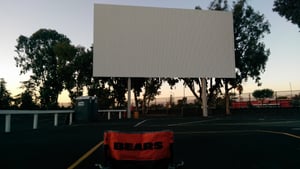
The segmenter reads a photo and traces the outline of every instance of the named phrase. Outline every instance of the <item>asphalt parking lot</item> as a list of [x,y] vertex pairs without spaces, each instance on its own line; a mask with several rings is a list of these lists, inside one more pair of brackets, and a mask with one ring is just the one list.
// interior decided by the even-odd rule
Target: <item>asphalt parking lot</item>
[[103,163],[103,148],[100,143],[103,139],[103,132],[107,130],[134,131],[155,131],[168,129],[174,131],[175,136],[174,153],[175,161],[184,161],[184,168],[191,169],[195,168],[212,169],[263,169],[267,168],[284,169],[295,169],[300,167],[300,115],[282,115],[278,116],[252,115],[233,115],[231,116],[218,116],[206,118],[198,117],[177,117],[149,118],[126,120],[114,120],[88,124],[75,124],[71,126],[63,125],[56,127],[46,127],[35,130],[18,130],[8,133],[0,132],[0,168],[11,169],[51,169],[55,168],[57,169],[76,168],[81,169],[96,168],[94,164]]

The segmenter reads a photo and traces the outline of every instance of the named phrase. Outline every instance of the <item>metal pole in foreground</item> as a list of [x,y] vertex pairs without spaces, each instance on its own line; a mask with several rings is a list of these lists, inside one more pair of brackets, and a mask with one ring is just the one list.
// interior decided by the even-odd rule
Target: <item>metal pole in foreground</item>
[[206,88],[207,88],[206,84],[206,80],[205,78],[201,78],[202,88],[202,97],[201,95],[202,99],[202,103],[203,117],[208,117],[207,102]]
[[128,90],[127,105],[127,118],[130,119],[131,117],[131,79],[132,78],[128,77],[128,86],[127,84]]

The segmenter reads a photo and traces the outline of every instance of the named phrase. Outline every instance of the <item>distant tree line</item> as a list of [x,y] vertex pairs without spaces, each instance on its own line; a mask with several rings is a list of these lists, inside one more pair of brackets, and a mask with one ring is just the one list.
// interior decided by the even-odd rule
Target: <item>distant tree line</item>
[[8,109],[11,105],[12,98],[11,95],[6,88],[6,83],[4,79],[2,78],[0,78],[0,109]]
[[[77,96],[82,96],[85,88],[89,96],[97,96],[101,108],[126,107],[127,79],[116,77],[93,77],[92,73],[93,63],[93,47],[86,48],[81,46],[74,46],[66,35],[59,33],[55,30],[49,29],[40,29],[28,37],[20,35],[17,40],[16,50],[17,56],[14,57],[17,67],[20,68],[20,74],[30,73],[30,79],[21,83],[23,92],[14,99],[15,106],[22,109],[54,109],[58,108],[58,96],[64,90],[68,91],[73,104]],[[232,89],[236,89],[241,92],[243,91],[242,83],[250,78],[254,79],[256,84],[260,85],[260,75],[265,71],[265,67],[270,51],[265,46],[262,40],[265,34],[270,32],[270,25],[263,15],[256,11],[243,0],[239,0],[233,3],[230,9],[227,0],[213,0],[208,8],[211,10],[232,11],[234,23],[234,36],[235,54],[236,78],[232,79],[224,78],[205,78],[208,88],[206,92],[208,99],[208,105],[214,105],[219,100],[220,96],[224,94],[226,113],[230,115],[229,104],[229,94]],[[166,78],[162,79],[154,78],[132,78],[132,86],[136,107],[141,111],[146,112],[149,105],[150,101],[160,94],[160,88],[163,82],[167,82],[171,88],[181,80],[188,87],[201,105],[201,87],[203,86],[199,78]],[[1,79],[0,97],[1,101],[1,108],[9,108],[11,105],[12,98],[5,88],[5,80]],[[195,10],[201,10],[201,6],[197,6]]]

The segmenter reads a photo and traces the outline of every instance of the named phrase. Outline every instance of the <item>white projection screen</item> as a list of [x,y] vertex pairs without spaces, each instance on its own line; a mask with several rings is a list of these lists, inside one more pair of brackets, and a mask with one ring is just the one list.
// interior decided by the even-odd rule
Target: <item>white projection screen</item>
[[96,77],[204,77],[235,78],[234,41],[233,32],[233,20],[231,12],[212,11],[208,11],[189,9],[180,9],[130,6],[94,4],[94,38],[93,75]]

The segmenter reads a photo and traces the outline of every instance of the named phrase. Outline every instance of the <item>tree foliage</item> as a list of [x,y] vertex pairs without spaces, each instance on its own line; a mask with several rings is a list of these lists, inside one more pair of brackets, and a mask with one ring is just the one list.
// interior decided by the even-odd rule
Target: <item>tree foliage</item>
[[266,63],[270,54],[270,50],[265,48],[265,44],[261,41],[266,33],[270,33],[270,25],[268,21],[266,21],[264,15],[254,11],[254,9],[250,6],[246,6],[245,0],[241,0],[234,5],[233,13],[234,21],[235,54],[236,74],[236,84],[240,84],[244,79],[246,82],[249,77],[255,80],[256,83],[260,85],[260,76],[265,70]]
[[82,96],[83,94],[84,87],[89,85],[92,83],[93,75],[92,77],[93,52],[93,48],[87,49],[79,46],[70,50],[74,50],[75,54],[73,59],[71,60],[70,60],[69,64],[64,67],[64,88],[69,91],[69,96],[74,104],[76,97]]
[[17,96],[19,98],[17,99],[19,103],[18,104],[21,110],[22,109],[30,110],[33,109],[37,109],[38,107],[37,101],[36,100],[37,98],[35,88],[35,84],[33,80],[31,79],[30,79],[27,81],[22,82],[21,90],[22,89],[24,90],[21,94]]
[[105,78],[93,77],[91,83],[90,83],[87,85],[88,93],[89,96],[97,96],[98,100],[98,107],[101,107],[99,108],[104,109],[113,108],[115,104],[114,104],[115,99],[113,98],[111,93],[111,89],[107,87],[106,86],[108,79],[109,78]]
[[21,68],[20,73],[24,74],[30,71],[32,74],[31,79],[35,81],[36,85],[39,89],[40,101],[42,108],[55,108],[58,106],[57,101],[59,93],[64,89],[63,85],[65,74],[66,69],[65,68],[73,58],[76,52],[75,52],[74,48],[70,43],[72,42],[64,35],[59,33],[54,30],[48,29],[40,29],[29,37],[21,35],[17,40],[16,51],[19,56],[15,56],[16,66]]
[[11,105],[12,97],[11,97],[9,92],[6,88],[6,81],[2,78],[0,78],[0,109],[9,109]]
[[140,108],[139,103],[138,97],[140,97],[141,92],[142,94],[143,87],[144,87],[147,80],[147,78],[131,78],[132,85],[132,89],[134,94],[135,106],[136,110],[134,111],[140,111],[139,106]]
[[286,19],[290,21],[294,24],[298,25],[299,29],[300,27],[300,1],[298,0],[275,0],[274,3],[273,11],[277,12],[281,17],[285,17]]
[[300,94],[296,94],[293,98],[292,96],[292,100],[291,103],[293,107],[300,107]]
[[147,113],[150,105],[150,101],[152,101],[156,98],[154,97],[160,94],[160,92],[159,90],[162,84],[162,81],[158,78],[149,78],[145,81],[144,85],[144,89],[145,89],[143,97],[143,101],[142,108],[143,113]]
[[212,10],[224,11],[228,10],[228,1],[226,0],[213,0],[210,4],[209,9]]
[[[215,0],[210,3],[209,10],[232,11],[233,12],[234,32],[235,59],[236,71],[236,78],[227,79],[229,78],[222,79],[214,78],[206,78],[208,89],[208,104],[212,104],[217,101],[218,95],[222,92],[221,88],[224,87],[226,103],[226,114],[230,114],[229,105],[229,93],[233,88],[237,88],[241,89],[243,81],[247,81],[249,77],[250,78],[254,79],[256,84],[260,85],[260,76],[265,70],[265,66],[269,56],[271,52],[265,46],[261,40],[263,39],[265,34],[270,32],[269,28],[270,26],[269,22],[265,20],[264,15],[259,13],[254,10],[251,6],[247,5],[246,0],[240,0],[233,3],[233,9],[230,9],[227,0]],[[201,89],[203,84],[201,84],[199,78],[181,78],[191,91],[195,97],[199,100],[201,100]],[[195,10],[201,10],[202,7],[196,6]],[[196,91],[197,88],[200,91]]]
[[37,109],[38,107],[34,101],[33,98],[32,93],[31,93],[28,91],[23,91],[25,92],[21,93],[20,98],[20,106],[19,104],[20,109],[27,110]]
[[[113,78],[107,77],[103,78],[93,77],[92,73],[93,63],[93,48],[87,49],[83,47],[74,47],[66,36],[50,29],[40,29],[29,37],[21,35],[17,40],[16,52],[19,56],[15,57],[17,67],[21,68],[19,73],[24,74],[28,72],[33,73],[30,79],[35,85],[33,88],[38,90],[39,94],[40,102],[43,108],[49,108],[56,107],[59,93],[64,89],[68,89],[72,102],[77,97],[82,95],[84,87],[86,87],[90,96],[97,96],[99,100],[99,107],[106,108],[117,106],[125,106],[125,94],[127,91],[127,80],[123,78]],[[233,4],[233,8],[230,9],[227,0],[213,0],[208,8],[211,10],[225,10],[233,12],[234,28],[234,35],[236,75],[236,79],[205,78],[208,88],[207,92],[209,104],[213,102],[221,92],[221,88],[225,86],[225,96],[228,100],[230,90],[234,88],[242,89],[242,83],[250,78],[254,79],[257,84],[260,85],[260,76],[265,70],[265,66],[270,52],[265,46],[262,40],[265,34],[270,32],[269,27],[269,23],[265,20],[264,16],[246,4],[246,0],[240,0]],[[137,104],[137,98],[144,89],[143,102],[143,109],[145,112],[145,106],[159,94],[159,89],[161,85],[161,80],[154,78],[150,79],[146,78],[132,78],[132,87]],[[166,80],[172,88],[180,79],[187,86],[198,100],[201,101],[201,89],[203,85],[198,78],[175,78]],[[33,97],[33,93],[27,90],[23,97]],[[200,6],[195,9],[201,10]]]
[[115,102],[117,107],[125,107],[126,105],[125,100],[126,100],[125,96],[127,89],[127,78],[110,78],[107,83],[108,85],[111,89],[111,94],[114,99]]
[[246,4],[246,0],[240,0],[236,3],[234,3],[233,8],[234,35],[235,55],[236,75],[236,79],[223,79],[223,81],[225,88],[226,110],[226,114],[230,114],[229,103],[229,93],[233,88],[240,87],[243,81],[247,81],[249,77],[255,80],[256,84],[260,85],[260,76],[265,70],[266,63],[270,54],[270,50],[265,48],[265,44],[261,41],[266,33],[270,33],[270,25],[268,21],[266,21],[264,15],[257,12],[250,6]]
[[274,95],[274,91],[270,89],[263,89],[261,90],[255,90],[252,94],[253,97],[259,100],[261,100],[261,104],[263,105],[263,103],[264,99],[268,98],[272,98]]

